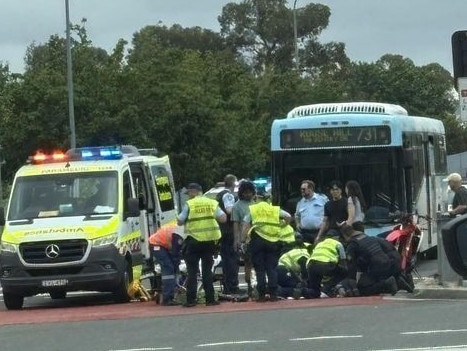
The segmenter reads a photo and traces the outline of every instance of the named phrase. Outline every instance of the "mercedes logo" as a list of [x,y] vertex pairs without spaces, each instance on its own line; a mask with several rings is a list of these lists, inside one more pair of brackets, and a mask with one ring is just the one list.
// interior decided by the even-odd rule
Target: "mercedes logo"
[[60,254],[60,249],[58,245],[54,244],[51,244],[47,246],[45,250],[45,253],[47,257],[53,259],[57,258]]

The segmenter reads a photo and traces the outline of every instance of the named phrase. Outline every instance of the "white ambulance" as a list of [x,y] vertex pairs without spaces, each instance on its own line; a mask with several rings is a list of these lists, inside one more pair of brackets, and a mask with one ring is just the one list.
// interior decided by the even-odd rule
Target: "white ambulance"
[[[131,283],[153,269],[148,241],[149,236],[165,221],[166,215],[161,212],[161,202],[158,197],[157,183],[152,174],[145,156],[141,156],[134,146],[118,147],[99,147],[72,149],[65,153],[37,154],[30,158],[29,163],[18,170],[15,177],[6,213],[4,230],[0,242],[0,280],[3,290],[4,304],[9,309],[22,309],[25,297],[48,292],[53,299],[65,298],[67,292],[79,290],[113,292],[116,301],[128,301],[130,297],[128,289]],[[172,199],[176,195],[170,188]]]

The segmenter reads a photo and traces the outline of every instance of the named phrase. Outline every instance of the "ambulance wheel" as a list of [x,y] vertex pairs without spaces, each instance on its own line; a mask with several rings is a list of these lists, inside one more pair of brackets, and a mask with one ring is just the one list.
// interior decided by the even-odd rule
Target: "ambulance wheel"
[[12,294],[4,292],[3,295],[4,303],[7,309],[10,310],[18,310],[22,309],[24,302],[24,297],[22,296]]
[[122,272],[121,273],[120,285],[117,290],[113,293],[115,301],[121,303],[129,302],[131,298],[128,292],[129,287],[132,279],[131,277],[132,275],[131,268],[128,262],[128,261],[125,260],[124,268]]
[[55,300],[56,299],[65,299],[66,297],[67,292],[65,291],[52,291],[50,292],[49,293],[50,297]]

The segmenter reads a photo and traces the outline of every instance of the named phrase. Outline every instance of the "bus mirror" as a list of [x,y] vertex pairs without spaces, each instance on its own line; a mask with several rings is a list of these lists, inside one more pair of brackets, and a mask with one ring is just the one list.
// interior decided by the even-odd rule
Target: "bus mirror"
[[403,168],[405,169],[409,169],[413,168],[413,162],[414,154],[413,149],[409,148],[411,149],[403,149]]
[[445,252],[450,265],[454,271],[465,279],[467,278],[467,216],[460,216],[449,221],[441,227],[442,238]]
[[126,212],[125,217],[139,217],[140,215],[140,206],[139,208],[140,202],[138,198],[129,198],[127,201],[128,209],[127,214]]

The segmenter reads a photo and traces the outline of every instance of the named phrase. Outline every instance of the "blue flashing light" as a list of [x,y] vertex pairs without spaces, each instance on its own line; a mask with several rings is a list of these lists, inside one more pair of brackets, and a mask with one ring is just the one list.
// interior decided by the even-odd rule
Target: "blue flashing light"
[[74,149],[68,151],[68,154],[70,154],[72,159],[75,160],[89,161],[96,160],[117,160],[122,158],[123,154],[119,147],[112,147],[106,146],[108,147],[90,147]]

